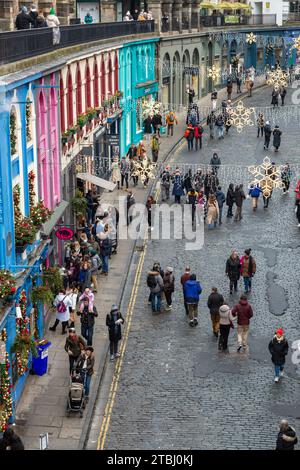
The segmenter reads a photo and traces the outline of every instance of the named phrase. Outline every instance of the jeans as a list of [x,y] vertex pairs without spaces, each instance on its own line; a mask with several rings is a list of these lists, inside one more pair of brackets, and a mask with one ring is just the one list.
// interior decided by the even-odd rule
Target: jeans
[[268,197],[263,196],[264,208],[267,208],[269,204],[269,201],[270,197],[266,198]]
[[275,363],[274,367],[275,371],[275,377],[279,377],[280,376],[280,372],[284,370],[284,366],[282,365],[276,365]]
[[88,397],[89,396],[90,384],[92,376],[93,375],[87,375],[86,373],[85,382],[84,388],[85,390],[85,397]]
[[[68,326],[68,321],[64,321],[60,323],[62,323],[62,332],[64,332]],[[54,332],[55,331],[57,326],[58,326],[60,320],[56,319],[55,322],[51,328],[53,328]]]
[[88,224],[91,224],[92,223],[93,215],[93,207],[91,207],[87,206],[87,220]]
[[159,292],[157,293],[151,293],[151,297],[152,311],[159,311],[161,307],[161,293]]
[[221,323],[220,327],[219,346],[218,346],[220,350],[226,350],[228,346],[228,338],[230,331],[230,325],[222,325]]
[[238,325],[237,328],[238,344],[239,346],[243,346],[245,349],[247,346],[247,341],[249,329],[249,325]]
[[265,139],[264,146],[267,148],[269,148],[270,138],[270,136],[266,136],[265,134]]
[[241,206],[237,206],[236,208],[235,217],[234,215],[234,220],[239,221],[237,220],[241,220],[242,216],[242,208]]
[[234,286],[234,290],[237,291],[237,288],[238,280],[231,280],[230,278],[230,291],[232,294],[233,288]]
[[89,327],[85,324],[81,324],[81,334],[87,341],[87,346],[92,346],[93,332],[93,326]]
[[260,132],[262,137],[263,136],[264,128],[262,127],[258,127],[258,130],[257,137],[259,137]]
[[198,314],[198,304],[190,304],[189,302],[188,306],[188,310],[189,320],[192,321],[196,318],[197,318]]
[[195,139],[195,149],[197,152],[198,148],[198,143],[199,145],[199,149],[203,148],[202,147],[202,136],[200,137]]
[[222,222],[222,215],[223,207],[219,207],[219,224],[223,223]]
[[171,124],[168,124],[167,133],[168,135],[172,134],[170,135],[173,136],[174,126],[174,124],[170,125]]
[[166,302],[168,306],[172,305],[172,292],[169,292],[165,291],[165,294]]
[[107,273],[108,273],[109,265],[108,267],[109,257],[108,255],[100,255],[102,263],[102,272]]
[[194,139],[188,139],[188,150],[193,150],[193,143]]
[[124,173],[126,174],[121,174],[121,186],[122,188],[124,184],[124,180],[126,184],[126,189],[128,189],[128,175],[129,177],[128,173]]
[[224,136],[224,126],[218,126],[218,135],[219,139]]
[[211,313],[212,328],[214,333],[215,333],[219,332],[220,328],[220,314],[218,313]]
[[234,206],[230,205],[228,206],[227,217],[229,217],[233,216],[233,214],[232,207]]
[[251,291],[252,282],[252,278],[250,277],[243,277],[244,285],[245,288],[245,292]]
[[116,355],[118,352],[118,341],[120,340],[116,340],[112,341],[110,339],[110,354],[112,355]]

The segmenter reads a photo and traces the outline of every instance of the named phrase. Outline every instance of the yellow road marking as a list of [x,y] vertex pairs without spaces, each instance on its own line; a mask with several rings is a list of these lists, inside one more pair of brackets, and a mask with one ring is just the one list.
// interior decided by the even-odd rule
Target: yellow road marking
[[118,387],[123,361],[125,351],[127,343],[134,309],[141,275],[145,257],[147,248],[147,244],[145,244],[144,250],[141,254],[136,272],[135,278],[126,316],[126,320],[127,326],[124,333],[123,339],[120,350],[121,355],[116,364],[113,381],[110,390],[108,399],[103,418],[98,439],[97,450],[103,450],[105,443],[110,421],[115,399]]

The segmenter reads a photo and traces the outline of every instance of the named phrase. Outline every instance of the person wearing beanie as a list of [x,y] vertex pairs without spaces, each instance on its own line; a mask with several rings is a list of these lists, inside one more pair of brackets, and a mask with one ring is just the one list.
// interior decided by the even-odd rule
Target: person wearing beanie
[[79,371],[83,371],[85,375],[84,385],[85,397],[86,403],[88,400],[89,396],[90,384],[92,376],[94,372],[94,367],[95,359],[93,355],[94,350],[92,346],[87,346],[82,352],[80,356],[79,357],[76,367]]
[[53,45],[55,45],[59,44],[60,40],[60,32],[59,27],[60,23],[58,18],[55,14],[55,11],[53,7],[52,7],[46,19],[47,25],[49,27],[53,28]]
[[219,293],[217,288],[213,287],[211,293],[208,298],[207,305],[210,311],[211,318],[212,324],[213,334],[218,338],[219,331],[220,327],[219,320],[220,320],[219,311],[220,307],[224,304],[224,300],[223,296]]
[[191,273],[190,279],[185,282],[183,286],[184,293],[184,297],[188,307],[189,323],[190,326],[193,327],[198,325],[198,305],[202,288],[200,284],[196,279],[196,275]]
[[29,16],[32,18],[33,22],[33,28],[37,28],[37,21],[38,13],[36,5],[32,4],[30,9]]
[[112,361],[116,358],[120,356],[120,354],[118,351],[118,344],[122,337],[121,332],[121,326],[124,322],[124,319],[117,305],[113,304],[110,312],[106,317],[106,324],[108,328],[109,337],[110,345],[110,360]]
[[180,281],[182,286],[184,299],[184,305],[186,313],[187,316],[188,314],[188,308],[184,294],[184,285],[186,281],[190,279],[191,274],[191,270],[189,266],[188,265],[185,269],[185,272],[181,277]]
[[288,353],[289,346],[287,341],[284,335],[284,332],[282,328],[278,328],[273,338],[270,342],[268,347],[271,354],[271,358],[274,365],[275,375],[274,382],[278,383],[280,377],[283,377],[284,373],[284,369],[285,359]]
[[235,319],[232,315],[231,311],[228,305],[224,304],[219,309],[219,315],[220,333],[219,338],[218,349],[221,351],[226,351],[228,348],[228,339],[231,327],[234,328],[233,323],[232,323]]
[[233,317],[237,317],[237,331],[238,341],[237,352],[241,352],[242,346],[244,351],[248,350],[247,349],[247,341],[250,323],[250,319],[251,319],[253,315],[253,311],[251,306],[248,302],[246,295],[241,295],[239,303],[233,307],[232,312]]
[[244,256],[241,257],[240,262],[240,269],[241,275],[243,278],[245,290],[245,294],[251,293],[252,283],[252,278],[254,275],[256,271],[256,263],[254,259],[251,255],[251,249],[249,248],[244,251]]
[[16,29],[19,30],[29,29],[30,27],[34,27],[34,22],[32,18],[28,13],[27,7],[26,6],[22,6],[20,11],[17,16],[16,19],[15,26],[16,24]]

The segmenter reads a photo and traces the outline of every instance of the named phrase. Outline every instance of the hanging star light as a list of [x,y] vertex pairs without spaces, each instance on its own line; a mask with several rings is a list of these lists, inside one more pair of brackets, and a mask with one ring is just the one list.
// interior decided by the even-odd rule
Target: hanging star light
[[[158,113],[159,112],[161,112],[162,104],[161,102],[158,102],[153,99],[149,100],[144,100],[142,104],[142,115],[143,119],[145,119],[149,116],[152,116]],[[137,103],[136,102],[134,105],[135,109],[137,105]]]
[[275,70],[268,73],[267,83],[268,85],[273,87],[275,91],[279,90],[282,87],[287,87],[287,73],[284,71],[279,67],[278,66]]
[[155,174],[156,164],[152,163],[146,158],[145,158],[141,161],[133,162],[134,164],[132,175],[133,176],[141,177],[140,178],[143,184],[147,179],[153,179],[155,178]]
[[300,51],[300,36],[296,37],[298,38],[294,38],[294,43],[292,47],[293,48],[298,49],[296,50]]
[[271,195],[274,188],[282,189],[284,187],[284,183],[281,179],[281,170],[280,166],[273,165],[267,155],[264,159],[262,164],[257,166],[249,166],[248,171],[256,178],[250,182],[250,185],[259,186],[262,190],[265,198],[269,198]]
[[245,108],[242,101],[239,101],[236,107],[232,108],[231,107],[228,111],[229,118],[226,120],[226,124],[235,126],[237,130],[238,133],[241,133],[245,126],[253,126],[254,124],[253,120],[251,119],[251,115],[254,114],[254,108]]
[[251,33],[247,33],[246,36],[246,42],[250,45],[254,43],[256,43],[256,36],[252,31]]
[[219,69],[214,65],[210,68],[208,68],[208,77],[215,81],[221,76],[220,69]]

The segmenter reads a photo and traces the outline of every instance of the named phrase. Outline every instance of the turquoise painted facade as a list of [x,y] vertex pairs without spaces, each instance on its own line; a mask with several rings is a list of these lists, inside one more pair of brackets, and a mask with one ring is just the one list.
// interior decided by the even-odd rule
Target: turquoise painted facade
[[119,52],[119,90],[124,94],[121,103],[123,111],[120,128],[120,156],[125,155],[132,143],[138,143],[143,137],[142,109],[144,100],[152,99],[157,99],[158,85],[155,74],[155,66],[156,48],[159,38],[152,38],[147,40],[131,42],[123,45]]

